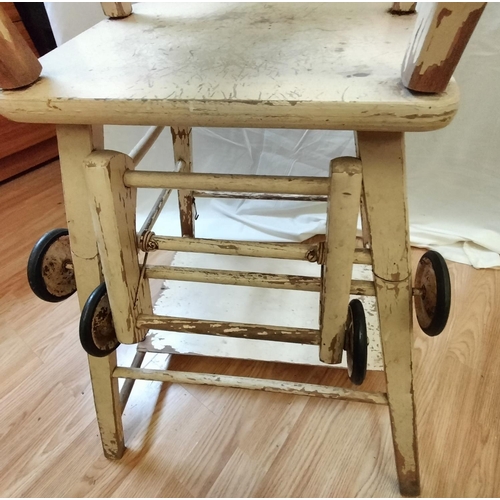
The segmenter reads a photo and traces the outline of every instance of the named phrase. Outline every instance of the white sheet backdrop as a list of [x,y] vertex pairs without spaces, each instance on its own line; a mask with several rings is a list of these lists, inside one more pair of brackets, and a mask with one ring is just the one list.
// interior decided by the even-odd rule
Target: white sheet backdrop
[[[490,2],[469,44],[455,76],[461,86],[462,102],[458,115],[448,128],[436,132],[407,134],[408,191],[410,210],[411,244],[438,249],[449,259],[479,267],[500,266],[500,111],[498,85],[500,78],[500,5]],[[197,129],[193,133],[195,170],[199,171],[305,175],[325,175],[331,157],[354,154],[353,133],[291,130],[227,129]],[[199,200],[197,206],[200,216],[197,227],[197,236],[247,239],[300,240],[324,231],[325,220],[324,205],[315,203],[265,202],[230,200]],[[98,3],[63,3],[45,3],[59,45],[104,18]],[[144,169],[173,169],[173,162],[169,131],[165,132],[141,165]],[[144,127],[107,127],[106,147],[128,152],[144,132]],[[176,200],[172,197],[156,231],[166,234],[179,234],[179,224],[174,214]],[[139,224],[153,200],[153,193],[140,193]]]

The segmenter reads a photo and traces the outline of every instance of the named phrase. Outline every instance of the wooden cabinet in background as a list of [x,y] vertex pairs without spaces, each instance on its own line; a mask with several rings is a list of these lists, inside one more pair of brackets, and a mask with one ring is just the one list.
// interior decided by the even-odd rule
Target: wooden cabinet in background
[[[0,116],[0,182],[55,158],[58,156],[55,126],[42,124],[26,124],[10,121]],[[33,43],[14,3],[6,2],[0,5],[14,23],[23,37],[38,57],[39,54]]]

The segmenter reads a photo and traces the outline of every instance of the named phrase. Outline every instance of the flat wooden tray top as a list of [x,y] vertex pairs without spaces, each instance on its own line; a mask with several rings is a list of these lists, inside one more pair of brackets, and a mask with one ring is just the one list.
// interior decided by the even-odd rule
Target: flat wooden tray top
[[105,20],[40,59],[44,69],[40,79],[30,87],[23,90],[0,92],[0,113],[15,121],[79,124],[103,123],[118,124],[217,126],[420,131],[442,128],[453,119],[458,103],[458,88],[452,80],[445,93],[437,95],[414,94],[402,86],[400,75],[402,61],[412,33],[416,15],[394,16],[386,12],[389,4],[305,3],[256,3],[212,4],[167,3],[145,4],[134,4],[134,15],[121,20]]

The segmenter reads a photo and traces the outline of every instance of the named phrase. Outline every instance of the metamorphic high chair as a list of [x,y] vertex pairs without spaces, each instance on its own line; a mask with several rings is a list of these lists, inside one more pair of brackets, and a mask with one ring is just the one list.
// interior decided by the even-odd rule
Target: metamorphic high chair
[[[404,132],[432,131],[449,125],[457,110],[459,95],[453,72],[484,9],[486,3],[434,3],[416,4],[277,3],[199,4],[136,4],[124,3],[102,3],[108,18],[37,61],[0,7],[0,114],[19,122],[56,124],[68,228],[49,232],[35,245],[27,266],[31,288],[44,300],[59,301],[77,291],[81,308],[80,339],[88,357],[98,421],[105,457],[119,459],[125,451],[121,414],[129,394],[119,394],[118,378],[251,389],[388,405],[401,494],[418,496],[420,487],[412,371],[412,321],[413,301],[421,328],[429,335],[438,335],[446,325],[450,304],[450,281],[445,262],[437,252],[427,252],[420,261],[412,284],[405,178]],[[309,344],[318,346],[318,357],[324,364],[339,364],[346,350],[349,377],[354,385],[362,385],[367,367],[367,332],[362,302],[352,296],[375,295],[380,326],[387,394],[295,382],[140,368],[144,354],[138,353],[131,367],[117,367],[115,348],[120,344],[142,343],[149,329],[270,341]],[[340,130],[354,130],[358,156],[332,159],[329,177],[302,177],[192,173],[192,127],[241,127]],[[154,315],[148,279],[153,278],[319,292],[319,329],[291,328]],[[327,201],[326,235],[313,241],[282,243],[200,239],[195,237],[195,197]],[[321,278],[299,276],[147,265],[147,254],[162,250],[301,260],[321,266]],[[174,172],[134,170],[165,126],[171,127],[176,167]],[[102,128],[104,124],[152,126],[130,154],[104,150]],[[158,236],[151,230],[172,189],[178,191],[182,237]],[[163,188],[161,194],[138,234],[135,225],[137,188]],[[353,264],[371,265],[374,280],[352,280]],[[357,218],[361,211],[363,248],[356,248]]]

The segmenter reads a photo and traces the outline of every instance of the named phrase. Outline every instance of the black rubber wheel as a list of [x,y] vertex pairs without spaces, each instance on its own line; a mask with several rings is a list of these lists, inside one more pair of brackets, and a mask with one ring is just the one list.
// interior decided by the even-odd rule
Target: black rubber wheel
[[55,229],[46,233],[35,245],[32,250],[28,260],[27,271],[28,281],[32,290],[40,299],[50,302],[59,302],[64,300],[71,296],[76,290],[76,283],[72,266],[70,242],[69,241],[69,234],[67,229]]
[[348,375],[352,383],[356,385],[361,385],[366,377],[368,350],[368,344],[366,320],[363,306],[360,300],[354,299],[349,304],[349,309],[344,348],[347,354]]
[[415,288],[417,293],[414,297],[417,319],[421,329],[429,336],[437,336],[442,332],[446,325],[449,315],[451,303],[451,285],[449,273],[447,265],[443,257],[438,252],[430,250],[425,253],[421,258],[418,264],[415,279]]
[[91,294],[88,298],[82,310],[79,327],[80,341],[83,348],[89,355],[96,357],[104,357],[112,353],[120,344],[116,336],[105,283],[101,283]]

